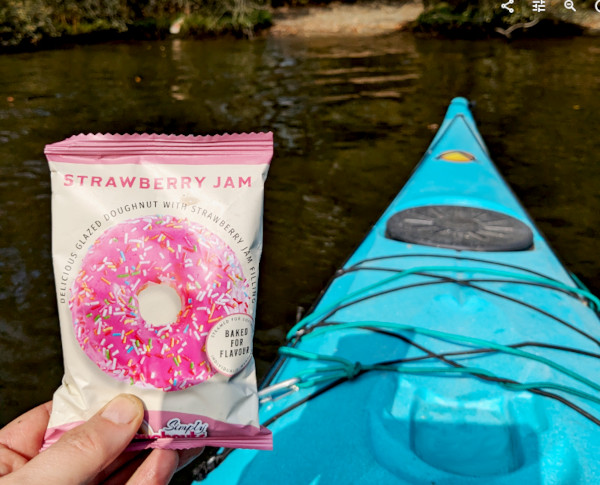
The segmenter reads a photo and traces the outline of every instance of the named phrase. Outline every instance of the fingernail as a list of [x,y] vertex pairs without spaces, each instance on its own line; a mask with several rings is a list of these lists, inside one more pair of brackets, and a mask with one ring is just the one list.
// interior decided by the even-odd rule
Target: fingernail
[[129,424],[140,415],[141,410],[137,400],[133,396],[131,397],[124,395],[119,395],[110,402],[108,404],[102,412],[101,416],[117,425]]

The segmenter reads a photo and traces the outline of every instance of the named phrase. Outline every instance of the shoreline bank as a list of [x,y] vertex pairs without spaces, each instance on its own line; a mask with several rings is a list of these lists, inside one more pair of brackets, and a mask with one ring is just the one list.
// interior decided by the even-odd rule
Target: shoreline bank
[[[549,16],[534,21],[504,25],[503,28],[494,28],[476,20],[465,13],[462,19],[463,25],[451,25],[454,19],[449,16],[439,16],[439,22],[427,30],[426,21],[421,15],[435,13],[435,6],[426,12],[423,0],[408,0],[404,2],[359,2],[351,4],[336,2],[325,5],[312,5],[300,7],[282,7],[272,10],[273,24],[268,31],[268,35],[287,37],[292,36],[303,37],[345,35],[352,36],[361,36],[384,35],[399,31],[412,31],[419,35],[446,38],[476,38],[487,37],[510,38],[514,31],[516,36],[549,37],[556,31],[556,37],[576,35],[596,36],[600,35],[600,13],[593,10],[581,11],[575,14],[565,13],[561,10],[553,10]],[[441,9],[447,8],[442,4]]]
[[488,25],[471,20],[462,24],[454,24],[452,19],[442,17],[437,24],[429,24],[423,13],[430,14],[435,10],[426,11],[422,0],[407,0],[403,2],[385,2],[359,1],[351,4],[338,2],[291,7],[259,8],[251,23],[246,18],[241,25],[232,24],[212,29],[207,27],[207,20],[191,15],[180,15],[176,20],[158,19],[147,19],[131,23],[127,29],[100,29],[78,34],[67,34],[43,37],[35,42],[24,42],[14,45],[0,44],[0,53],[31,51],[114,41],[157,40],[169,38],[213,38],[221,36],[249,37],[260,36],[287,37],[368,36],[385,35],[400,31],[410,31],[418,35],[443,38],[479,38],[486,37],[511,38],[514,31],[516,37],[529,37],[600,36],[600,13],[593,11],[581,11],[569,18],[563,14],[546,18],[541,21],[525,22],[494,29]]

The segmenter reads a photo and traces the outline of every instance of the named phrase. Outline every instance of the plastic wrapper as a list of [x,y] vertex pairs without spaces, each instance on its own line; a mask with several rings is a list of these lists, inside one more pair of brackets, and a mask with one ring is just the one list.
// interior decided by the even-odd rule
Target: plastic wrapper
[[259,264],[262,247],[262,220],[264,183],[272,155],[272,133],[212,136],[136,135],[79,135],[45,147],[52,178],[52,246],[65,369],[62,386],[56,391],[44,448],[56,441],[61,434],[88,419],[113,397],[124,392],[139,396],[146,408],[144,422],[129,449],[156,447],[177,449],[208,446],[271,449],[271,433],[259,425],[255,370],[252,352]]

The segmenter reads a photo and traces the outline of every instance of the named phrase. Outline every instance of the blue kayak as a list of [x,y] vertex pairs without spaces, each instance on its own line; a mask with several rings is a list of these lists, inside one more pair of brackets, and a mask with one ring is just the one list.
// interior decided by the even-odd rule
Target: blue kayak
[[493,164],[471,114],[467,99],[453,99],[440,129],[407,184],[336,275],[307,316],[290,329],[279,358],[263,382],[260,392],[260,422],[272,429],[275,451],[223,450],[209,460],[204,484],[524,484],[591,484],[600,482],[600,340],[599,301],[564,268]]

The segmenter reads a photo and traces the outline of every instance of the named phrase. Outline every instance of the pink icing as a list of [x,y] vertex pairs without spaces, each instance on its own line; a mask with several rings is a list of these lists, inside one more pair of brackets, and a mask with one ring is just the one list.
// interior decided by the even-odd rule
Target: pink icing
[[[205,350],[206,337],[211,328],[225,316],[235,313],[248,313],[248,285],[239,262],[230,247],[214,234],[199,224],[169,216],[149,216],[123,222],[108,229],[96,240],[83,259],[82,267],[72,287],[70,305],[76,338],[84,352],[102,371],[116,378],[143,387],[159,388],[165,391],[181,390],[204,381],[215,374],[209,363]],[[142,288],[151,283],[169,285],[177,291],[181,299],[181,310],[175,323],[157,327],[148,324],[139,314],[138,295]]]

